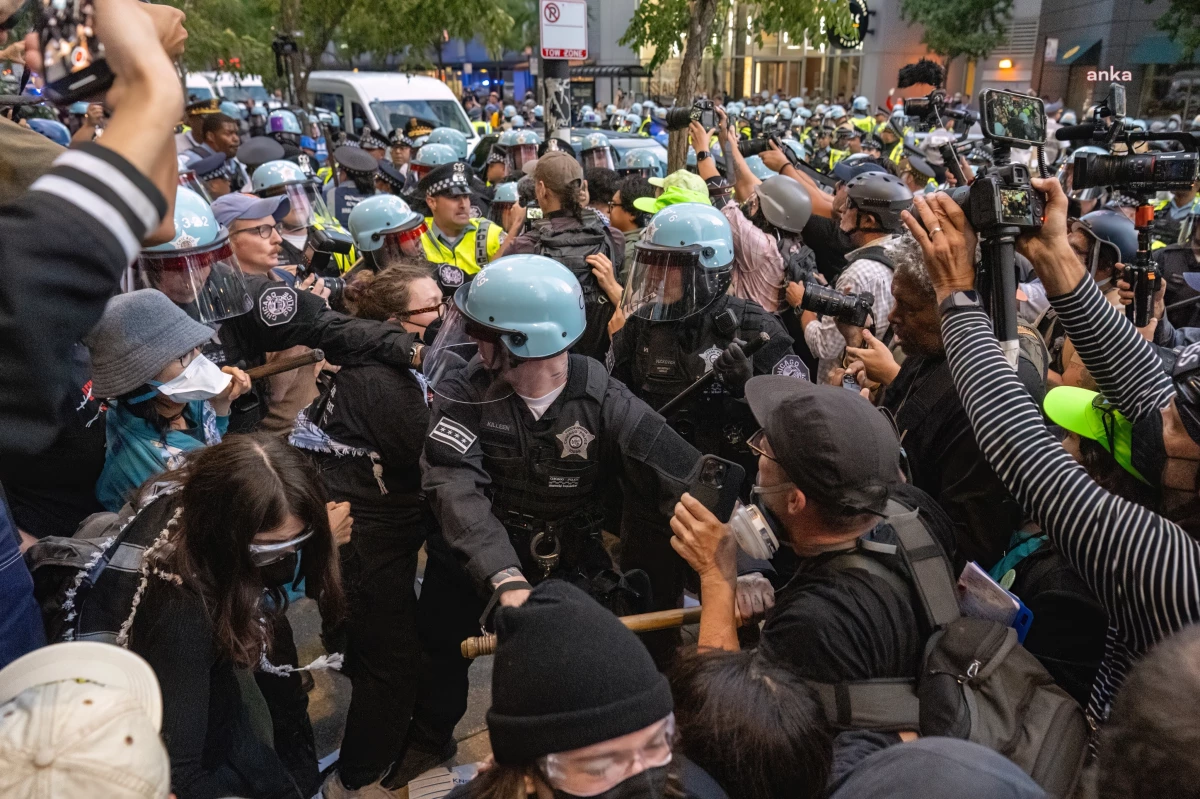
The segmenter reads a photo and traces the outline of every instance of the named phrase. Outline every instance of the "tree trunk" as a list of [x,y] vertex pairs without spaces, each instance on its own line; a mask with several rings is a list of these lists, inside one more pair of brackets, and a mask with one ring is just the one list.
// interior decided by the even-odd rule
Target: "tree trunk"
[[[690,106],[696,92],[703,55],[709,41],[719,0],[690,0],[691,15],[675,98],[676,107]],[[671,132],[668,149],[668,172],[685,168],[689,133],[685,130]]]

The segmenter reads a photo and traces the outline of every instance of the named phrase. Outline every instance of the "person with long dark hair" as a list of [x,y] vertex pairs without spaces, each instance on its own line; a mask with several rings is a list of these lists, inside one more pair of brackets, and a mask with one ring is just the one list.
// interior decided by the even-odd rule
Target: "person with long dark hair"
[[[341,548],[351,611],[345,628],[348,671],[353,689],[337,773],[329,777],[323,790],[326,797],[380,796],[378,786],[399,754],[417,696],[421,660],[415,587],[418,553],[427,536],[419,461],[430,421],[425,379],[415,371],[368,362],[344,366],[327,384],[316,401],[298,417],[290,442],[310,453],[332,498],[350,502],[355,518],[353,539]],[[430,343],[445,310],[442,291],[427,263],[394,264],[377,273],[364,269],[346,291],[358,317],[396,323]],[[327,640],[339,638],[326,619]]]
[[[171,758],[173,791],[181,799],[205,799],[235,795],[251,797],[304,797],[271,746],[269,716],[251,672],[288,673],[290,669],[273,665],[272,628],[281,621],[287,603],[283,590],[300,573],[325,618],[340,618],[345,606],[323,487],[303,455],[271,435],[240,435],[190,454],[181,466],[144,487],[135,506],[140,509],[123,534],[128,543],[145,547],[131,606],[116,631],[116,642],[142,656],[154,668],[163,692],[163,737]],[[105,587],[124,579],[116,570],[108,569],[94,590],[97,597],[116,595]]]

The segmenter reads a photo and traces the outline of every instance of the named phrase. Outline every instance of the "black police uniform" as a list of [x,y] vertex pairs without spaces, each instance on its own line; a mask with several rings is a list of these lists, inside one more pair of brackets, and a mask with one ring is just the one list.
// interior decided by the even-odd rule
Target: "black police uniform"
[[[632,315],[613,339],[610,367],[612,376],[626,384],[653,409],[661,407],[713,368],[715,361],[735,338],[750,342],[765,331],[771,341],[753,356],[753,374],[782,374],[808,380],[808,370],[793,350],[793,341],[777,318],[752,301],[723,294],[703,311],[677,322],[651,322]],[[756,471],[756,459],[744,442],[758,427],[746,403],[717,380],[709,388],[666,419],[674,430],[703,453],[714,454],[738,462],[747,469],[747,487]]]
[[[462,639],[477,634],[493,574],[518,566],[532,584],[548,577],[568,579],[618,611],[638,609],[630,590],[645,589],[632,574],[626,583],[617,575],[600,539],[605,518],[621,495],[622,558],[649,538],[670,541],[669,518],[699,459],[699,453],[670,429],[662,418],[607,373],[599,361],[570,354],[566,387],[537,421],[522,399],[503,383],[497,383],[478,359],[438,386],[422,458],[423,486],[441,525],[441,535],[430,535],[429,557],[421,599],[421,633],[430,661],[409,736],[409,746],[423,752],[439,752],[466,708],[467,662],[458,651]],[[649,608],[675,607],[679,586],[655,587]]]
[[[1200,294],[1187,285],[1183,277],[1184,273],[1200,271],[1200,264],[1195,257],[1190,243],[1167,246],[1156,251],[1153,256],[1159,267],[1166,282],[1165,304],[1169,307],[1176,303],[1200,296]],[[1200,302],[1186,307],[1168,312],[1168,319],[1175,328],[1200,326]]]
[[[256,275],[246,275],[247,289],[254,303],[250,312],[219,322],[214,340],[203,347],[204,355],[218,365],[243,365],[247,368],[263,364],[266,354],[301,345],[323,349],[327,361],[338,365],[375,361],[406,368],[411,364],[416,337],[399,327],[375,321],[358,319],[330,310],[324,300],[311,293]],[[235,402],[228,432],[249,432],[265,414],[265,408],[252,397],[246,403]]]
[[[359,147],[343,146],[334,150],[333,157],[338,167],[344,170],[353,179],[331,187],[326,192],[326,205],[343,227],[348,227],[349,216],[354,207],[365,198],[374,194],[374,177],[379,167],[379,161]],[[361,180],[367,179],[372,185],[369,192],[360,191],[353,178]]]

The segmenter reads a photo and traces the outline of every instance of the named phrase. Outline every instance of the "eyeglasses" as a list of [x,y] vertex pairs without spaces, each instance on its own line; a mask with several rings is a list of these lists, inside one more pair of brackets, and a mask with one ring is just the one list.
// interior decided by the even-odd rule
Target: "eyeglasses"
[[763,448],[767,443],[766,435],[764,429],[760,429],[750,436],[746,441],[747,446],[757,455],[768,459],[774,462],[779,463],[778,459],[767,453]]
[[269,239],[273,232],[281,232],[281,226],[278,224],[273,225],[267,224],[263,224],[258,226],[249,228],[244,228],[233,232],[233,235],[250,232],[257,232],[260,237],[264,239]]
[[259,544],[251,543],[248,548],[250,553],[251,559],[255,566],[261,567],[277,562],[295,550],[314,535],[314,529],[310,526],[293,538],[283,541],[266,544]]
[[539,761],[542,770],[551,786],[572,795],[582,797],[594,796],[609,790],[633,775],[639,763],[643,770],[665,766],[671,762],[675,725],[673,714],[659,722],[659,727],[645,744],[638,748],[603,753],[599,755],[582,757],[557,753],[544,756]]
[[444,319],[446,313],[448,300],[444,298],[438,305],[407,311],[398,315],[404,317],[409,317],[437,311],[438,319]]

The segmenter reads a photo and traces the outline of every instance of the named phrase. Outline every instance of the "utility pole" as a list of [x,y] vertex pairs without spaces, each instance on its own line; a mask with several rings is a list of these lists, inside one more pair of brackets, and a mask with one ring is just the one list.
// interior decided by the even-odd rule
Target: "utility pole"
[[540,48],[540,95],[544,113],[544,134],[546,139],[555,138],[569,143],[571,120],[570,84],[570,59],[584,60],[588,57],[587,42],[587,0],[539,0]]

